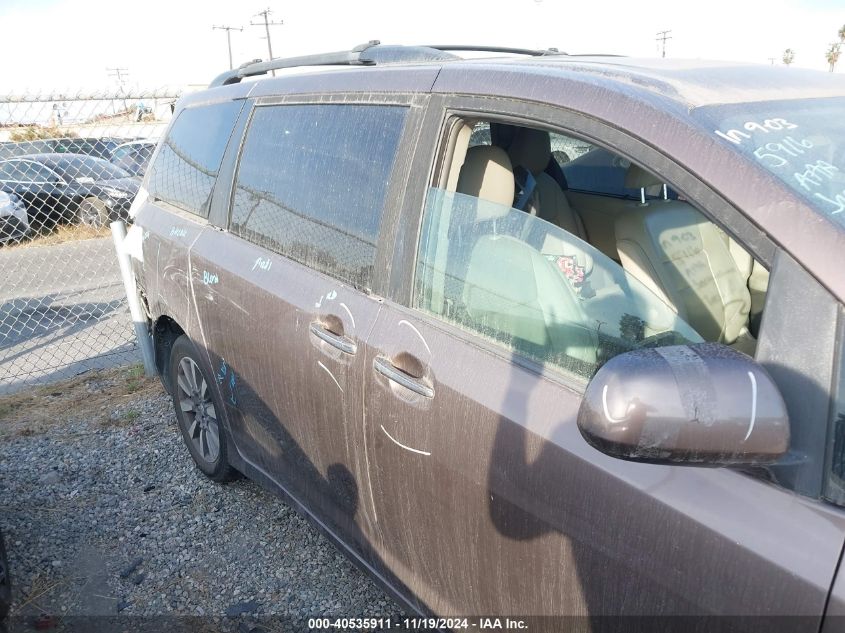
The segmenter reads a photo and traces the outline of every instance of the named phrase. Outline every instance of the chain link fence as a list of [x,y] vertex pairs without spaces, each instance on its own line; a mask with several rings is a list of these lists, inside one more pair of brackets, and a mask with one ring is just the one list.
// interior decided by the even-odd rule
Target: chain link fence
[[152,92],[64,95],[0,95],[0,271],[0,393],[7,393],[27,385],[65,378],[90,369],[118,365],[140,360],[109,228],[112,220],[125,219],[156,144],[169,121],[179,92],[169,90]]

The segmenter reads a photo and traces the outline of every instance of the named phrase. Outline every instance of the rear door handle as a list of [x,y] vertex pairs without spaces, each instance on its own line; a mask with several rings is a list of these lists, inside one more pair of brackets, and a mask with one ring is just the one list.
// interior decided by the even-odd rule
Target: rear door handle
[[435,394],[434,389],[396,367],[387,359],[378,355],[373,362],[373,366],[375,371],[383,375],[390,380],[426,398],[433,398]]
[[349,355],[354,355],[357,351],[357,346],[355,342],[344,336],[336,334],[328,330],[318,322],[312,322],[310,325],[310,332],[330,345]]

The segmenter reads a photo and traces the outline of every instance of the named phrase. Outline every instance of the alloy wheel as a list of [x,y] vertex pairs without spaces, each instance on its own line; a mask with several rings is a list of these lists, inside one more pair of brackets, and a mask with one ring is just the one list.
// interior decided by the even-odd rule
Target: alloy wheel
[[220,444],[219,425],[217,415],[208,384],[196,363],[190,357],[183,357],[179,362],[177,375],[178,393],[178,401],[189,437],[203,459],[209,463],[213,463],[218,459],[220,452]]

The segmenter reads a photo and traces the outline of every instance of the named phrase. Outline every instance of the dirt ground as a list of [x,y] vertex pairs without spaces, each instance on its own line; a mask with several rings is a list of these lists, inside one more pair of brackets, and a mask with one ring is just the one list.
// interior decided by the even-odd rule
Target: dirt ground
[[352,564],[321,532],[282,500],[243,477],[223,486],[209,480],[194,466],[176,423],[172,402],[158,379],[145,377],[140,366],[90,372],[63,382],[0,397],[0,525],[9,553],[13,597],[9,633],[44,631],[126,632],[131,631],[305,631],[310,617],[373,617],[402,615],[398,607],[373,580]]
[[156,394],[163,391],[159,379],[144,376],[142,365],[85,373],[72,379],[55,384],[35,388],[27,391],[0,397],[0,441],[14,436],[29,436],[48,432],[57,420],[71,418],[78,420],[97,419],[100,425],[105,426],[133,422],[137,415],[130,407],[117,419],[109,415],[102,415],[105,410],[117,408],[139,398]]

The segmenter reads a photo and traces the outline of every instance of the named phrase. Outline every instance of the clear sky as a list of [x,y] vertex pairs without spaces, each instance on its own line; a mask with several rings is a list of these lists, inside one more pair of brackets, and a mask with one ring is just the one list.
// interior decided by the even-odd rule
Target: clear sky
[[[779,63],[785,48],[796,50],[794,66],[827,70],[824,54],[845,21],[845,0],[710,0],[701,3],[678,0],[599,0],[575,2],[563,0],[310,0],[289,3],[276,0],[161,0],[122,1],[106,0],[0,0],[0,56],[4,66],[1,92],[114,88],[105,67],[128,67],[128,86],[148,89],[169,85],[204,84],[229,66],[225,32],[212,30],[213,25],[244,26],[243,32],[232,32],[234,64],[268,55],[263,27],[250,26],[257,12],[270,7],[271,19],[285,23],[271,28],[274,55],[287,56],[346,49],[373,38],[386,43],[465,43],[527,47],[555,47],[570,53],[602,52],[651,57],[659,55],[656,32],[671,28],[671,38],[667,43],[667,57],[702,58],[768,63],[771,56]],[[845,52],[836,72],[845,72]]]

